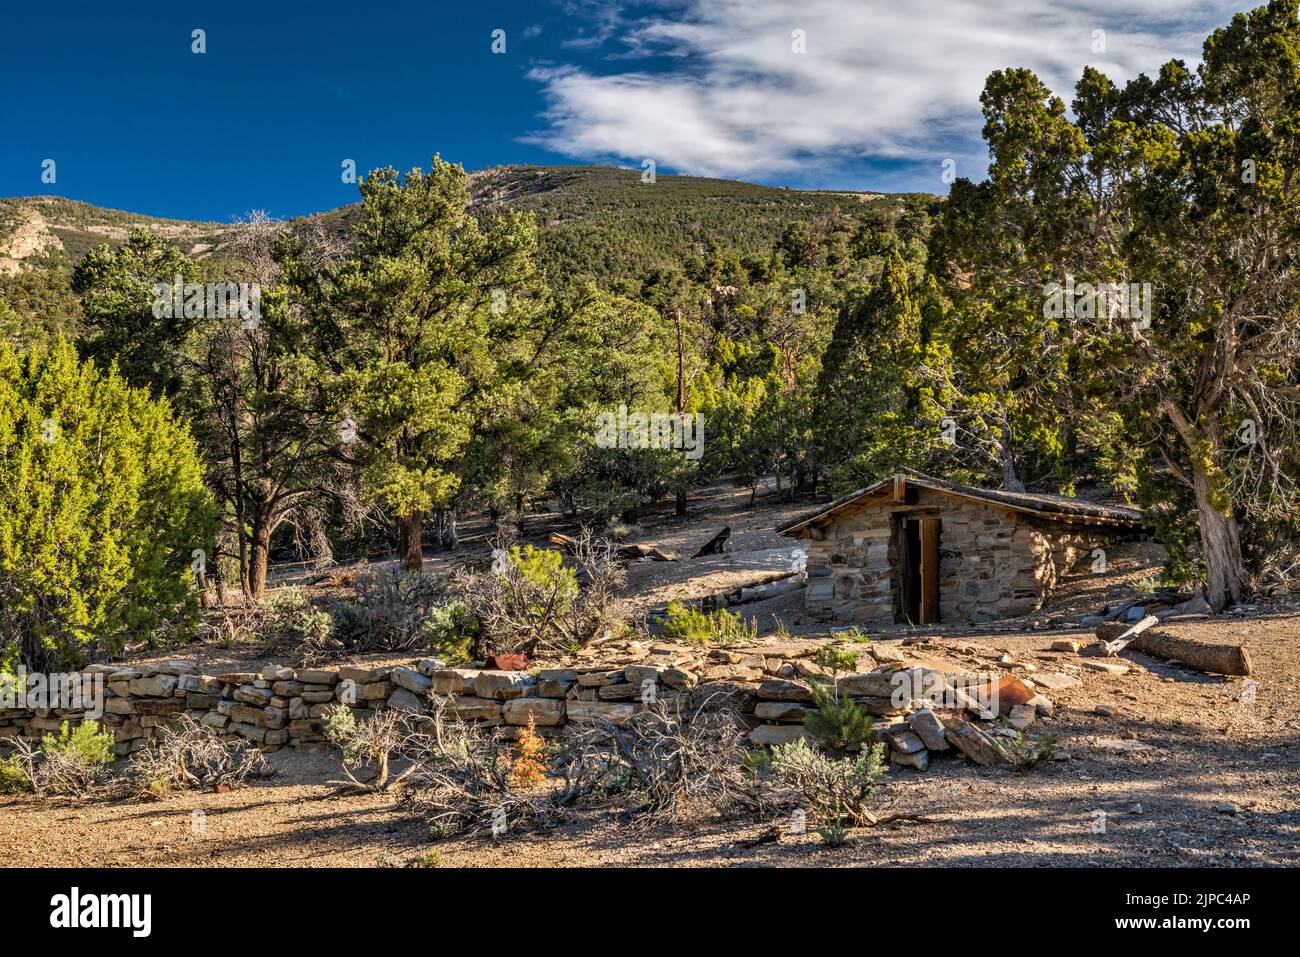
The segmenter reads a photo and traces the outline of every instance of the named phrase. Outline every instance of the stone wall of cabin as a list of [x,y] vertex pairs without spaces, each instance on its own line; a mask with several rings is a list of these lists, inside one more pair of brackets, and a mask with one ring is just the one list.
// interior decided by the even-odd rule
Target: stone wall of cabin
[[940,622],[981,622],[1031,613],[1041,607],[1062,576],[1093,549],[1114,540],[1105,530],[1060,525],[991,505],[954,498],[919,488],[915,504],[897,505],[887,498],[840,513],[824,528],[825,538],[808,544],[806,604],[809,611],[843,622],[882,625],[894,623],[900,588],[891,516],[898,512],[910,517],[940,517]]

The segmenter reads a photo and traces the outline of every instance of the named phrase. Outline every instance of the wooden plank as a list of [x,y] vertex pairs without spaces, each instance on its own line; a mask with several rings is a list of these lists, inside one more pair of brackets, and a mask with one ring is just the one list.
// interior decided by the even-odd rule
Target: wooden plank
[[920,520],[921,558],[921,578],[920,619],[923,624],[939,623],[939,532],[940,520],[936,518],[924,518]]
[[909,549],[906,519],[900,515],[895,515],[890,517],[894,538],[894,550],[896,566],[893,571],[898,583],[895,612],[895,621],[900,624],[909,622],[909,611],[911,592],[909,561]]
[[894,476],[893,483],[893,500],[895,504],[906,504],[906,481],[904,476],[900,474]]
[[1103,657],[1113,657],[1121,650],[1147,629],[1159,622],[1158,618],[1154,616],[1146,616],[1137,623],[1124,631],[1113,641],[1102,641],[1101,650]]

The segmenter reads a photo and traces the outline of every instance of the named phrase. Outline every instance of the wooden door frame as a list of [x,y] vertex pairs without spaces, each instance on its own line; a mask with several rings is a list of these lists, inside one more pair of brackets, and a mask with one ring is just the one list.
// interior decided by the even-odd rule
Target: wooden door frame
[[941,521],[939,517],[919,517],[920,545],[920,576],[921,582],[918,620],[922,624],[936,624],[940,622],[939,598],[940,534],[940,525]]

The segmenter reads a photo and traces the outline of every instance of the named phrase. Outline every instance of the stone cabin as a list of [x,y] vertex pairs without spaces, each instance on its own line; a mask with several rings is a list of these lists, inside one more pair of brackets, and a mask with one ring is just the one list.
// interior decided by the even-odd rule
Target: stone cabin
[[980,622],[1030,613],[1040,608],[1055,588],[1058,579],[1084,558],[1091,562],[1093,550],[1145,531],[1140,511],[1055,495],[997,491],[956,484],[916,473],[899,473],[839,499],[778,530],[781,535],[809,540],[805,602],[809,612],[844,622],[881,624],[908,623]]

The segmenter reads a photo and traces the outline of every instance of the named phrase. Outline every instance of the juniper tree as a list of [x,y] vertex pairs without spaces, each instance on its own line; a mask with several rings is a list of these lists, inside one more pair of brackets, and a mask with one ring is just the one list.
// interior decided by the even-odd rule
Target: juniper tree
[[991,161],[988,181],[979,188],[991,239],[1006,244],[1008,269],[994,269],[988,248],[955,264],[993,299],[1044,293],[1055,284],[1149,283],[1154,297],[1149,318],[1098,298],[1065,316],[1060,333],[1077,375],[1129,422],[1195,504],[1208,601],[1217,610],[1241,598],[1247,586],[1240,521],[1251,528],[1295,512],[1296,415],[1300,408],[1300,316],[1297,312],[1297,241],[1300,237],[1300,122],[1300,26],[1294,0],[1279,0],[1235,18],[1205,41],[1203,62],[1194,70],[1174,59],[1153,78],[1142,75],[1119,88],[1093,68],[1083,72],[1069,116],[1064,105],[1028,70],[995,71],[982,96]]
[[209,550],[215,510],[202,481],[202,465],[192,438],[165,401],[128,386],[120,376],[79,360],[71,344],[59,340],[23,355],[0,343],[0,500],[6,504],[0,512],[0,661],[17,659],[37,671],[120,652],[126,643],[193,626],[196,613],[193,565],[195,550]]

